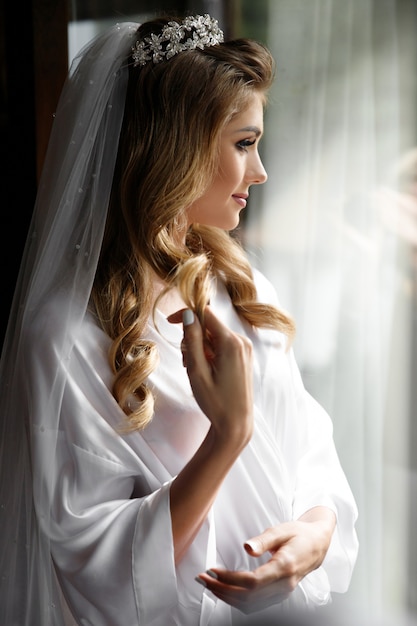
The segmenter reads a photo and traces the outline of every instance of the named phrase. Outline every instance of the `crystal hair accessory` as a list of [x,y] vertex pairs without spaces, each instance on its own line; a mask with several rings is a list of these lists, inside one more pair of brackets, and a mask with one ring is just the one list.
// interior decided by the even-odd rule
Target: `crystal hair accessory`
[[[218,21],[207,14],[203,15],[185,17],[181,23],[174,21],[170,21],[164,26],[160,35],[153,33],[142,40],[137,41],[132,48],[132,57],[134,61],[134,66],[144,66],[147,62],[151,61],[155,64],[168,59],[181,52],[198,48],[203,49],[223,42],[224,38],[222,30],[218,27]],[[190,34],[189,38],[186,34]]]

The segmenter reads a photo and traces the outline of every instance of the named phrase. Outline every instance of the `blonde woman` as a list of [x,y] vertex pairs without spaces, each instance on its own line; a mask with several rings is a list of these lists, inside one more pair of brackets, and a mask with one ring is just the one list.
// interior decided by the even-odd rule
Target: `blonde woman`
[[3,359],[4,465],[2,496],[8,510],[2,565],[13,560],[15,574],[2,581],[3,622],[58,624],[69,617],[77,623],[99,626],[230,624],[256,619],[277,619],[281,614],[326,604],[332,593],[347,590],[356,556],[356,506],[333,445],[331,420],[303,388],[291,348],[294,322],[279,306],[270,283],[253,268],[231,233],[238,225],[252,185],[266,183],[267,176],[257,150],[263,133],[263,112],[273,75],[273,60],[267,48],[250,40],[225,41],[216,20],[207,15],[153,20],[142,25],[119,24],[87,46],[73,64],[61,97],[20,276]]

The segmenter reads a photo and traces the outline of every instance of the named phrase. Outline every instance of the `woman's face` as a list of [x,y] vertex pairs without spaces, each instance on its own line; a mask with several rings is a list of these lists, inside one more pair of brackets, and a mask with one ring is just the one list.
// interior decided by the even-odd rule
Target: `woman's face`
[[263,131],[263,102],[261,94],[253,94],[249,106],[233,118],[231,122],[226,125],[220,137],[220,149],[218,169],[211,184],[205,193],[188,208],[188,224],[196,223],[231,230],[238,225],[240,211],[245,208],[250,186],[263,183],[267,180],[267,175],[260,158],[258,151],[258,144]]

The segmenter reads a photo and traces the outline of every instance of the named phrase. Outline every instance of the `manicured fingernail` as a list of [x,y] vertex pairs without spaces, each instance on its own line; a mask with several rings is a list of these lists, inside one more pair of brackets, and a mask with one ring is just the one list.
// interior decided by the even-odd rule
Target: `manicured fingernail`
[[213,570],[209,569],[206,571],[206,575],[207,574],[211,577],[217,580],[218,578],[218,576]]
[[248,548],[254,552],[257,552],[260,548],[260,547],[259,543],[255,540],[249,540],[244,543],[245,547]]
[[195,577],[195,581],[202,585],[202,586],[207,587],[206,582],[200,578],[199,577]]
[[194,315],[193,311],[189,309],[184,309],[182,317],[184,327],[185,326],[191,325],[194,321]]

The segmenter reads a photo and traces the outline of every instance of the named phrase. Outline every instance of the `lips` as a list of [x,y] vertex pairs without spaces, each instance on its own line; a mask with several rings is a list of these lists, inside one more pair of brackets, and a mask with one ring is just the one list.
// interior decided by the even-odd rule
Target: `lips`
[[237,203],[243,208],[245,208],[247,203],[248,194],[233,194],[232,196]]

